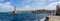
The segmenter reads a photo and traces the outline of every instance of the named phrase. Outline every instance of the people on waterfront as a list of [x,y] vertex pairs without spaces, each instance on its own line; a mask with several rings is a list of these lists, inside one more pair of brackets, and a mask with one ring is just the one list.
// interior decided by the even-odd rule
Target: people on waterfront
[[49,21],[49,17],[46,17],[45,21]]

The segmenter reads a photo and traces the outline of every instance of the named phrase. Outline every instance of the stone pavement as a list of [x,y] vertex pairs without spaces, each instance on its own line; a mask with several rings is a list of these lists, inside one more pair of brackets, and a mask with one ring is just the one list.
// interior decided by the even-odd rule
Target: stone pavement
[[49,15],[51,16],[47,16],[49,17],[49,21],[60,21],[60,16],[55,16]]

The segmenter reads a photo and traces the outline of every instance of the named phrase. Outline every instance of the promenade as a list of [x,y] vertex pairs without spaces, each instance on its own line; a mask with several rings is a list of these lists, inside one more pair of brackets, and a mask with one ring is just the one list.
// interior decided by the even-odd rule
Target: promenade
[[48,18],[49,16],[49,21],[60,21],[60,16],[55,16],[49,15]]

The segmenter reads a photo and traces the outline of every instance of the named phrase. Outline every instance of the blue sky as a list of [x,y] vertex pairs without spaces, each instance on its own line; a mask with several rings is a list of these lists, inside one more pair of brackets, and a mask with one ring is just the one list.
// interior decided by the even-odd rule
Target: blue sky
[[13,7],[16,6],[16,8],[18,11],[23,10],[37,10],[41,9],[52,10],[56,10],[56,6],[59,2],[60,4],[60,0],[0,0],[0,10],[1,12],[8,11],[13,11]]

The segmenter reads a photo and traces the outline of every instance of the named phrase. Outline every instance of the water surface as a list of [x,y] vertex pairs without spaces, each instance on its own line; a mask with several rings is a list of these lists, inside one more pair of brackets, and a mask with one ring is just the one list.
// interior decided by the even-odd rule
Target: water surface
[[48,16],[47,14],[28,14],[24,13],[20,14],[12,14],[4,13],[0,13],[0,21],[43,21],[41,20]]

